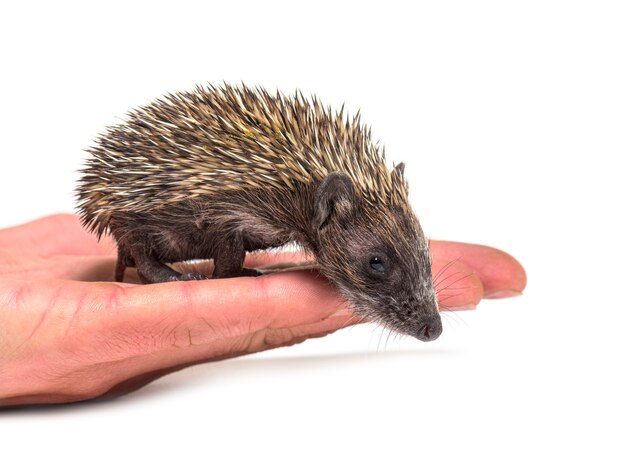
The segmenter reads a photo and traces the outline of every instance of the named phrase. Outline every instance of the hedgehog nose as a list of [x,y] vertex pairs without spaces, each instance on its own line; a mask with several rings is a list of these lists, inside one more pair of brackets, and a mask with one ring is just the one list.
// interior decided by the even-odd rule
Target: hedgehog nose
[[441,319],[438,315],[429,319],[425,320],[420,323],[418,327],[416,336],[419,340],[427,342],[432,341],[436,339],[441,335],[442,331],[442,324]]

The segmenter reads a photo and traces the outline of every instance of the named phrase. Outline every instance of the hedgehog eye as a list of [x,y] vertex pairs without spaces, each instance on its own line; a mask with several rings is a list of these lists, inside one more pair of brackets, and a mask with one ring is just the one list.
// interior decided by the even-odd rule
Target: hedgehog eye
[[370,258],[369,262],[370,266],[376,273],[383,274],[385,273],[385,266],[383,260],[379,257],[375,256],[371,258]]

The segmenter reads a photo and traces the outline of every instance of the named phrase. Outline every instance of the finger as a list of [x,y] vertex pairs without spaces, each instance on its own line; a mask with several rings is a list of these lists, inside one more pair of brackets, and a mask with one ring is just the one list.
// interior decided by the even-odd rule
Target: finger
[[275,270],[296,267],[315,268],[315,256],[303,250],[290,250],[292,251],[271,252],[261,251],[248,254],[245,260],[245,266],[248,268],[257,268]]
[[318,322],[346,305],[334,288],[323,278],[312,272],[289,272],[253,278],[249,277],[203,281],[176,282],[145,285],[134,285],[102,282],[90,283],[74,281],[52,280],[38,282],[6,279],[0,281],[5,309],[21,309],[20,313],[11,317],[25,320],[17,325],[31,337],[46,327],[64,341],[72,342],[79,338],[90,340],[82,343],[87,347],[98,347],[103,344],[110,349],[118,349],[122,354],[110,354],[111,358],[120,355],[140,355],[172,347],[203,344],[250,334],[260,330],[289,327]]
[[115,244],[109,236],[103,236],[99,242],[96,236],[88,232],[81,226],[78,216],[70,214],[57,214],[38,219],[24,224],[0,230],[0,249],[11,250],[18,249],[23,252],[33,253],[45,257],[61,254],[74,255],[110,255],[116,252]]
[[[147,353],[159,348],[212,344],[218,341],[250,334],[267,329],[293,328],[299,326],[315,324],[347,306],[336,290],[321,276],[313,272],[300,271],[274,274],[254,278],[248,277],[203,281],[176,282],[135,286],[126,284],[124,288],[112,283],[73,283],[75,288],[83,292],[74,291],[65,301],[71,303],[80,303],[83,309],[99,311],[100,316],[94,321],[113,347],[130,346],[130,350],[138,354]],[[480,293],[480,285],[475,283],[475,276],[465,275],[455,284],[460,290],[448,305],[456,309],[468,307],[476,303]],[[83,313],[80,309],[71,319],[80,319]]]
[[505,252],[491,247],[480,245],[446,241],[431,241],[430,248],[433,259],[452,259],[452,262],[461,262],[474,271],[479,277],[484,289],[484,298],[501,298],[520,295],[526,286],[527,278],[523,267],[515,258]]
[[116,384],[113,388],[104,391],[104,397],[114,397],[131,392],[163,376],[200,363],[213,362],[275,348],[289,346],[301,343],[308,339],[326,336],[342,328],[359,323],[360,319],[354,317],[352,313],[344,308],[320,321],[288,328],[264,329],[245,335],[220,341],[217,345],[223,348],[216,354],[215,345],[191,345],[186,347],[184,351],[174,348],[161,352],[158,357],[141,358],[141,369],[137,365],[137,358],[132,367],[133,375]]
[[[57,256],[44,260],[34,258],[29,261],[25,259],[19,271],[15,271],[15,277],[26,277],[32,280],[61,279],[68,279],[80,281],[113,281],[113,274],[116,258],[108,256]],[[478,275],[473,273],[472,269],[457,259],[448,260],[438,256],[433,256],[433,281],[439,296],[439,302],[447,308],[460,309],[471,309],[481,300],[483,292],[482,284]],[[262,252],[249,255],[246,259],[246,266],[260,268],[264,271],[273,272],[286,271],[290,269],[312,271],[316,269],[316,265],[306,261],[311,259],[300,251],[269,253]],[[211,276],[213,268],[212,261],[174,264],[174,268],[183,273],[196,272]],[[136,268],[127,268],[125,275],[125,283],[139,284]],[[4,275],[9,276],[8,270]]]
[[[436,255],[433,259],[433,277],[436,290],[438,294],[438,302],[442,311],[451,310],[465,310],[474,309],[483,297],[483,286],[480,276],[470,267],[457,259],[449,260]],[[302,253],[296,252],[286,252],[288,253],[268,254],[257,255],[251,264],[257,267],[262,267],[263,271],[279,271],[283,268],[295,271],[301,269],[307,270],[318,269],[317,265],[310,261],[311,257],[305,257]]]
[[[359,323],[360,319],[354,317],[352,313],[347,310],[340,310],[327,318],[316,323],[285,329],[264,330],[243,339],[249,345],[240,352],[224,354],[217,357],[208,352],[206,347],[198,346],[190,347],[183,355],[181,352],[168,354],[167,359],[170,365],[164,366],[159,359],[147,361],[143,371],[119,383],[104,393],[103,397],[115,397],[129,393],[142,387],[166,375],[200,363],[213,362],[274,348],[288,346],[303,342],[308,339],[326,336],[341,328]],[[235,343],[231,342],[230,345],[241,347],[241,343]]]
[[[491,276],[483,271],[479,274],[474,274],[474,270],[458,259],[463,255],[456,245],[467,246],[471,248],[475,246],[458,243],[450,243],[432,242],[432,249],[437,251],[433,253],[433,281],[442,310],[449,309],[470,309],[476,305],[483,296],[482,278],[493,288],[497,283]],[[25,277],[32,280],[67,279],[82,281],[112,281],[115,262],[115,258],[108,256],[55,256],[42,261],[38,259],[24,260],[21,267],[15,273],[16,277]],[[281,268],[294,265],[302,265],[301,261],[312,259],[300,251],[272,253],[263,252],[249,255],[246,260],[246,267],[266,267],[271,264]],[[208,276],[212,275],[212,262],[176,263],[175,268],[182,272],[199,272]],[[136,269],[130,267],[126,272],[125,279],[127,283],[139,284]],[[491,264],[503,263],[493,259],[493,252],[507,260],[507,255],[491,248],[481,250],[489,255]],[[457,250],[448,249],[447,253],[457,254],[457,258],[450,260],[443,258],[441,254],[445,249],[441,249],[442,244],[446,249],[453,245]],[[475,269],[484,269],[483,264],[474,257]],[[302,268],[310,268],[310,264],[304,264]],[[2,272],[6,276],[10,276],[10,272]]]
[[287,327],[321,320],[334,312],[345,304],[335,289],[320,275],[310,272],[288,272],[256,277],[245,277],[204,281],[192,281],[155,284],[127,289],[124,293],[124,303],[129,311],[137,311],[140,317],[147,313],[159,315],[168,314],[181,315],[190,324],[210,325],[212,331],[221,337],[231,337],[249,333],[265,328],[276,328]]
[[[277,252],[259,251],[247,254],[244,263],[244,267],[256,269],[264,273],[282,272],[292,270],[317,270],[318,267],[314,260],[314,256],[302,250],[296,250],[292,251],[283,251]],[[192,262],[181,262],[172,264],[173,268],[178,271],[184,273],[201,273],[210,278],[213,273],[213,262],[209,261],[194,261]]]
[[440,311],[453,311],[474,309],[483,297],[484,293],[483,285],[480,277],[474,270],[464,263],[454,259],[450,260],[434,255],[432,263],[433,286],[434,286]]
[[51,257],[42,258],[35,254],[10,251],[2,253],[2,260],[0,264],[0,274],[3,278],[24,279],[35,281],[41,281],[59,279],[82,281],[114,281],[114,273],[115,257],[95,255],[91,256],[59,255]]
[[[456,259],[450,260],[434,257],[433,262],[433,279],[441,311],[450,310],[473,309],[483,297],[483,286],[479,276],[469,267]],[[70,279],[80,281],[113,281],[115,258],[106,256],[57,256],[43,261],[34,261],[32,270],[20,269],[17,276],[22,277],[26,274],[30,279]],[[298,262],[307,258],[300,252],[285,252],[272,254],[266,253],[249,256],[251,261],[246,261],[246,266],[253,266],[269,273],[288,271],[315,271],[317,267],[309,263]],[[176,263],[173,268],[183,273],[201,273],[210,277],[214,268],[212,262]],[[125,284],[140,284],[136,268],[127,268],[125,275]]]
[[[102,281],[114,281],[114,271],[117,258],[109,255],[57,255],[50,257],[42,258],[35,254],[10,251],[2,253],[2,262],[0,262],[0,274],[5,277],[9,277],[36,280],[62,279],[93,282]],[[245,266],[251,268],[262,268],[262,272],[272,272],[285,271],[289,269],[306,269],[310,270],[314,268],[310,263],[302,263],[308,258],[302,252],[281,252],[279,253],[263,253],[248,255]],[[197,272],[210,277],[213,272],[213,262],[207,261],[195,261],[193,262],[173,264],[174,269],[182,273]],[[140,284],[136,268],[127,268],[124,277],[126,283]]]
[[[218,357],[247,351],[251,344],[250,339],[264,331],[317,323],[346,305],[333,288],[321,277],[312,273],[294,272],[254,278],[249,277],[206,281],[175,282],[137,286],[103,282],[93,283],[58,280],[38,282],[6,279],[0,280],[0,321],[10,324],[4,337],[33,360],[45,360],[54,355],[55,360],[66,360],[68,367],[59,381],[71,384],[72,376],[90,377],[101,387],[135,370],[143,371],[145,362],[169,367],[173,362],[196,356],[199,350],[203,357]],[[107,364],[115,364],[116,370],[101,372]]]

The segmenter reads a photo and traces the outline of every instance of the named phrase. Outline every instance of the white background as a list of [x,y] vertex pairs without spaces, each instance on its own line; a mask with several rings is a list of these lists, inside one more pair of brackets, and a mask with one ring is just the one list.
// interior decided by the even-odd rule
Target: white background
[[84,152],[95,134],[130,109],[168,91],[187,89],[199,82],[243,81],[289,92],[298,87],[336,106],[345,101],[352,112],[359,108],[394,160],[406,160],[413,204],[429,236],[495,245],[515,255],[527,268],[529,282],[524,297],[502,301],[483,301],[476,311],[447,316],[443,336],[429,345],[405,338],[389,340],[370,325],[342,331],[326,338],[259,355],[196,367],[167,377],[134,394],[111,402],[0,413],[0,454],[5,455],[151,455],[530,455],[625,455],[624,295],[624,158],[626,151],[626,17],[622,2],[529,0],[521,2],[473,1],[314,3],[171,2],[171,6],[109,1],[100,3],[23,2],[0,6],[0,227],[56,212],[73,210],[73,186]]

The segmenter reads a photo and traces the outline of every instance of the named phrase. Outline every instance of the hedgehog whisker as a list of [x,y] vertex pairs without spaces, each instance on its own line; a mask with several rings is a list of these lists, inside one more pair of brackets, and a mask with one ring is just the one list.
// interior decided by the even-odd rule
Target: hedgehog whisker
[[447,276],[443,277],[440,278],[437,282],[432,285],[435,290],[442,284],[446,281],[456,276],[461,275],[464,273],[460,271],[456,271]]
[[454,264],[461,259],[462,256],[460,256],[455,259],[451,260],[444,265],[438,272],[432,280],[434,285],[435,284],[442,274],[446,271]]
[[462,281],[472,276],[473,276],[474,273],[469,273],[464,276],[460,278],[456,279],[456,280],[449,284],[445,287],[441,289],[435,289],[436,291],[436,293],[446,290],[452,286],[460,281]]

